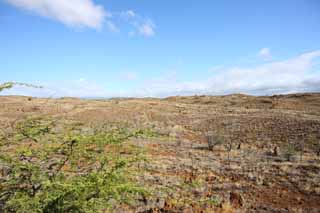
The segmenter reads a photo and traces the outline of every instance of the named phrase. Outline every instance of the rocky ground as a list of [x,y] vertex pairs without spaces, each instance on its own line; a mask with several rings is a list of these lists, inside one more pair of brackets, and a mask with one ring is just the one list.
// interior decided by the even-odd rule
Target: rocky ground
[[[136,165],[137,172],[134,178],[136,182],[150,190],[150,196],[140,198],[127,209],[119,208],[114,211],[131,212],[320,212],[320,156],[317,155],[320,149],[320,94],[300,94],[260,97],[237,94],[225,96],[206,96],[172,97],[164,99],[132,99],[86,100],[72,98],[52,99],[40,99],[25,97],[0,97],[0,134],[4,135],[14,129],[17,122],[31,116],[48,116],[56,120],[70,120],[79,122],[89,126],[97,126],[103,123],[125,123],[132,127],[153,129],[158,136],[147,138],[129,138],[126,144],[141,148],[144,152],[147,160]],[[209,148],[210,142],[215,145]]]

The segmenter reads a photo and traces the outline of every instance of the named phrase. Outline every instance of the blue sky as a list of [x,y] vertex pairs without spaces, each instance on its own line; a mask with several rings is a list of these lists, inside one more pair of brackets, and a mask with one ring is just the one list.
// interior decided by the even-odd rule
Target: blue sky
[[44,85],[45,89],[37,89],[18,87],[5,91],[3,95],[62,96],[95,97],[124,96],[165,96],[176,95],[246,93],[257,95],[312,91],[320,91],[320,1],[316,0],[245,0],[241,1],[221,0],[184,1],[160,0],[156,1],[138,0],[125,1],[120,0],[0,0],[0,82],[13,81]]

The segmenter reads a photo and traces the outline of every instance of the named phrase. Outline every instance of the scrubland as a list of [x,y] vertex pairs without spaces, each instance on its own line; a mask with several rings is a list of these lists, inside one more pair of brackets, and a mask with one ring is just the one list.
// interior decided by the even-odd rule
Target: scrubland
[[147,98],[142,99],[128,98],[117,98],[105,100],[88,100],[72,98],[48,99],[12,96],[0,96],[0,212],[320,212],[320,93],[299,94],[258,97],[245,95],[172,97],[163,99]]

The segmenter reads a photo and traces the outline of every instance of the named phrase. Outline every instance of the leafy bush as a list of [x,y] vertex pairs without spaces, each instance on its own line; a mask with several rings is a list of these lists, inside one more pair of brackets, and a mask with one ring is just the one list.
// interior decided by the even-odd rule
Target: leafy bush
[[[57,133],[55,129],[57,123],[49,119],[37,118],[29,118],[17,124],[16,133],[9,140],[15,142],[10,144],[8,150],[13,149],[14,153],[0,150],[0,170],[5,175],[0,177],[0,203],[4,204],[3,208],[7,212],[102,212],[116,205],[130,205],[137,197],[148,193],[145,189],[135,183],[132,177],[134,171],[133,167],[135,163],[144,159],[141,150],[128,146],[124,142],[129,138],[150,135],[150,131],[136,130],[131,131],[122,128],[104,129],[94,129],[93,134],[84,134],[78,124],[76,129],[72,124],[66,125],[63,132]],[[123,149],[130,150],[123,154]],[[6,173],[3,168],[7,168]],[[30,139],[26,142],[25,138]]]
[[46,134],[50,132],[50,130],[53,126],[53,121],[45,119],[38,117],[32,118],[34,117],[30,117],[18,123],[16,127],[17,131],[18,131],[16,137],[18,137],[20,139],[31,139],[35,141],[39,140],[39,137]]

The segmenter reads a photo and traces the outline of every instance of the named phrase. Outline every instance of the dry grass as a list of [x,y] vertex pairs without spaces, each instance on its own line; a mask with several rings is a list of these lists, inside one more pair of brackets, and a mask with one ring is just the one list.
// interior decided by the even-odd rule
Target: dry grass
[[[149,161],[137,165],[136,181],[152,191],[153,196],[143,201],[135,207],[135,211],[139,211],[206,212],[263,211],[267,212],[282,211],[286,208],[290,211],[301,211],[305,212],[316,211],[320,210],[320,160],[307,142],[310,135],[319,140],[320,136],[320,94],[310,94],[264,97],[256,97],[239,94],[230,96],[212,97],[208,96],[186,97],[173,97],[165,99],[125,99],[103,100],[85,100],[69,98],[59,99],[40,99],[24,97],[0,97],[0,121],[1,129],[0,136],[10,132],[17,121],[33,115],[42,116],[50,116],[57,120],[70,120],[84,124],[89,127],[97,127],[107,123],[115,123],[119,125],[145,129],[152,128],[159,134],[151,139],[141,138],[128,141],[127,145],[137,146],[143,149]],[[301,162],[298,156],[291,162],[286,161],[283,155],[285,145],[289,142],[301,141],[305,143]],[[224,139],[233,141],[228,161],[228,152],[224,144],[220,144],[209,150],[205,137],[208,133],[215,135],[223,135]],[[234,206],[230,200],[230,193],[240,194],[244,201],[243,206]],[[9,145],[6,152],[13,152],[17,145]],[[123,155],[130,153],[130,148],[123,148]],[[275,148],[279,151],[278,156],[273,155]],[[31,144],[31,149],[38,148]],[[111,145],[107,150],[113,150]]]

